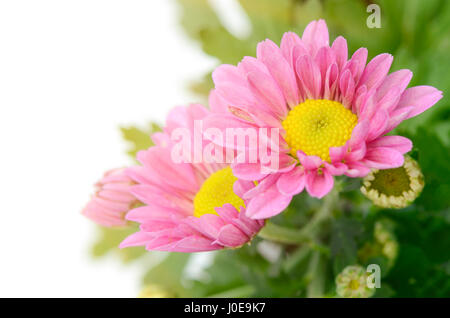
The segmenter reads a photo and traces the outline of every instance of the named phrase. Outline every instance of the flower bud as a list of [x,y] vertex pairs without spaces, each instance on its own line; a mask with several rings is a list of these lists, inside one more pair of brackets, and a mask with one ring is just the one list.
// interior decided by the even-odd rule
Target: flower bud
[[380,170],[375,169],[363,179],[363,185],[361,188],[361,192],[376,205],[383,208],[394,208],[398,209],[403,208],[411,204],[420,194],[424,186],[423,175],[417,162],[408,156],[405,156],[404,164],[400,167],[392,169]]
[[96,223],[100,225],[108,227],[119,226],[124,226],[128,223],[125,219],[125,214],[138,202],[135,197],[131,194],[130,189],[133,184],[132,180],[125,174],[123,168],[107,171],[102,179],[96,184],[96,192],[81,213]]
[[338,296],[346,298],[366,298],[370,297],[374,294],[375,290],[374,288],[367,288],[367,280],[368,276],[365,270],[362,266],[355,265],[345,267],[343,271],[336,277],[336,291]]

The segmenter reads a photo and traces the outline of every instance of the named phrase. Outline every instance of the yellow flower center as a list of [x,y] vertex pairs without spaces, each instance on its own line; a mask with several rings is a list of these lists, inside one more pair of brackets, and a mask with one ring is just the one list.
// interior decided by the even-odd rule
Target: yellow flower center
[[336,101],[326,100],[308,100],[298,105],[289,112],[282,125],[286,132],[285,139],[291,149],[291,155],[296,156],[298,150],[302,150],[305,154],[317,156],[330,163],[329,148],[343,146],[350,139],[352,131],[357,122],[357,116],[347,109],[340,103]]
[[244,201],[233,192],[233,185],[237,178],[232,173],[232,169],[228,167],[214,173],[206,180],[204,182],[194,199],[194,216],[199,217],[208,213],[217,215],[215,208],[220,207],[227,203],[231,204],[239,211],[241,206],[244,206]]
[[357,290],[360,286],[360,284],[358,280],[354,279],[352,280],[351,280],[349,284],[349,288],[353,290]]

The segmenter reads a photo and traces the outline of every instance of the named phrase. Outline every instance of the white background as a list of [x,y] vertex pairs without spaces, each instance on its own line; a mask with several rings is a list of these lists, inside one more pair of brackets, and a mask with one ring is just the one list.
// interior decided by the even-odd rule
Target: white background
[[96,233],[93,225],[79,213],[93,189],[92,184],[108,169],[129,164],[130,160],[125,154],[126,145],[121,139],[118,126],[132,124],[143,125],[150,120],[164,121],[164,117],[172,106],[196,101],[186,88],[189,79],[199,77],[216,64],[215,60],[203,54],[197,44],[188,40],[178,23],[178,8],[174,1],[164,0],[72,0],[24,0],[0,1],[0,137],[1,143],[0,172],[0,296],[115,297],[124,296],[135,297],[139,290],[138,272],[135,268],[121,265],[118,259],[110,257],[100,261],[91,261],[88,252]]

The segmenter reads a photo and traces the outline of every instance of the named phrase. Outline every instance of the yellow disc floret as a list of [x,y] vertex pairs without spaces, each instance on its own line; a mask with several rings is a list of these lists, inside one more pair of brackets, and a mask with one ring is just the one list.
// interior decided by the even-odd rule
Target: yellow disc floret
[[233,175],[230,166],[214,173],[207,179],[204,182],[194,199],[194,216],[199,217],[207,213],[216,214],[215,208],[220,207],[227,203],[231,204],[239,211],[241,206],[244,206],[244,201],[233,192],[233,185],[237,178]]
[[291,149],[291,154],[296,156],[298,149],[309,155],[314,155],[319,157],[326,161],[330,162],[329,148],[343,146],[350,139],[352,131],[357,122],[357,116],[347,109],[340,103],[336,101],[326,100],[307,100],[292,109],[288,114],[282,125],[286,132],[285,139]]

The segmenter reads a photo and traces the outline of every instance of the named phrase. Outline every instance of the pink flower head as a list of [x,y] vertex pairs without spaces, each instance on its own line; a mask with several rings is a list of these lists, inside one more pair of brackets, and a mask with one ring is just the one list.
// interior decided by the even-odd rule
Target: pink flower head
[[324,20],[310,22],[304,31],[302,38],[291,32],[285,33],[279,47],[268,39],[257,45],[257,58],[245,57],[237,66],[222,65],[213,72],[215,88],[210,95],[212,114],[205,121],[205,127],[230,128],[279,128],[281,137],[277,151],[280,164],[278,170],[263,175],[261,162],[235,162],[232,166],[234,174],[240,179],[258,181],[260,185],[244,196],[251,200],[246,209],[247,215],[252,218],[266,218],[279,213],[285,208],[291,198],[305,188],[311,196],[322,198],[333,188],[333,176],[344,175],[351,177],[364,177],[373,168],[385,170],[403,165],[403,155],[412,149],[412,141],[400,136],[385,136],[404,120],[418,115],[434,105],[442,96],[442,92],[431,86],[407,87],[412,77],[412,71],[404,69],[388,74],[393,58],[390,54],[380,54],[366,64],[368,53],[366,48],[359,48],[349,59],[346,39],[339,37],[330,46],[328,30]]
[[108,227],[119,226],[124,226],[128,223],[125,219],[125,215],[137,201],[135,197],[131,194],[130,190],[133,183],[131,179],[125,174],[125,168],[120,168],[106,172],[102,179],[96,184],[97,191],[83,210],[82,214],[100,225]]
[[122,242],[120,247],[137,246],[144,246],[149,250],[184,252],[195,252],[208,251],[231,247],[239,247],[251,240],[264,224],[264,220],[252,220],[245,215],[245,202],[238,196],[249,189],[241,189],[238,184],[234,186],[236,180],[229,165],[221,163],[208,163],[174,162],[173,154],[178,144],[171,138],[174,131],[179,128],[187,129],[192,137],[194,133],[194,121],[200,121],[210,113],[202,105],[191,105],[187,107],[178,107],[170,112],[163,132],[152,134],[155,146],[137,154],[137,158],[141,165],[127,169],[127,173],[136,183],[130,191],[145,205],[132,210],[127,214],[126,219],[140,223],[140,231],[131,235]]

